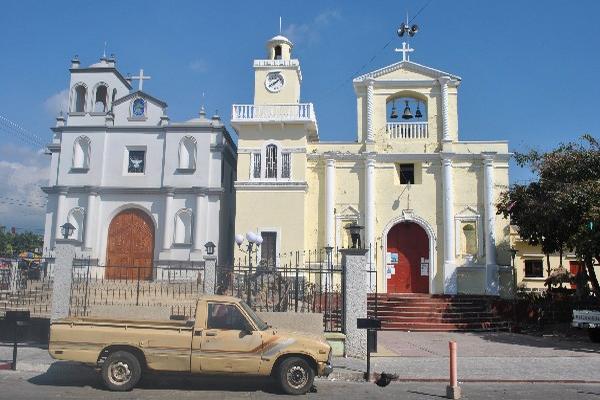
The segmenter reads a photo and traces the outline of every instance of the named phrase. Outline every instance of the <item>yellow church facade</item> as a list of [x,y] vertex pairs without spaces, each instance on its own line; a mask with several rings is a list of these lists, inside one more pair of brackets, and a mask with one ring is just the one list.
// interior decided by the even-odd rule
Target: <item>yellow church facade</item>
[[[463,141],[459,139],[457,105],[461,77],[410,61],[410,48],[403,44],[401,61],[355,78],[357,131],[345,141],[328,142],[320,140],[314,104],[300,101],[302,77],[299,60],[292,58],[293,44],[284,36],[276,36],[267,43],[267,58],[254,60],[255,88],[253,104],[233,104],[231,124],[239,136],[236,193],[236,233],[256,232],[263,238],[258,257],[268,264],[280,268],[283,255],[298,251],[306,257],[306,250],[350,247],[347,225],[361,225],[362,246],[368,249],[372,269],[377,271],[377,291],[390,293],[501,294],[504,287],[510,286],[509,223],[495,213],[495,203],[500,192],[508,187],[508,163],[510,156],[507,141]],[[235,259],[247,256],[236,248]]]

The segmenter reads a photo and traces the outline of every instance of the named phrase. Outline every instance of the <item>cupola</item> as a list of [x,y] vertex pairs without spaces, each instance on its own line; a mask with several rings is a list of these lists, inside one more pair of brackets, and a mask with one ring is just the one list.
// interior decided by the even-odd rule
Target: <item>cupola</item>
[[291,50],[293,46],[292,42],[287,38],[281,35],[277,35],[269,40],[267,43],[267,52],[268,50],[267,58],[270,60],[291,60]]

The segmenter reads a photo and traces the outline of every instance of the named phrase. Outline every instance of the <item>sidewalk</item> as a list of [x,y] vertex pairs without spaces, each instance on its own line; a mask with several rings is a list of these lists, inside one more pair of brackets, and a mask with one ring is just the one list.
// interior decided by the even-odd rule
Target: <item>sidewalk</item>
[[[458,345],[458,380],[465,382],[557,382],[573,383],[577,382],[600,383],[600,344],[592,343],[583,338],[536,337],[507,333],[428,333],[379,331],[378,353],[372,359],[372,372],[379,373],[383,371],[398,374],[401,381],[448,381],[448,341],[455,340]],[[46,348],[23,344],[19,349],[17,367],[18,371],[46,372],[55,361],[49,355]],[[366,367],[366,360],[338,357],[333,360],[334,372],[329,378],[335,380],[362,380]],[[10,368],[10,361],[12,357],[12,344],[0,344],[0,369]]]

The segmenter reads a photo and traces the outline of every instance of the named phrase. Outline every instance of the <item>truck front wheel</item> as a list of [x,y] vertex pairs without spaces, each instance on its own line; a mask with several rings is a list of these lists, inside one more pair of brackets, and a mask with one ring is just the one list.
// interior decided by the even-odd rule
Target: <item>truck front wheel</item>
[[296,395],[305,394],[309,391],[313,384],[315,375],[315,371],[313,369],[305,359],[298,357],[289,357],[281,362],[278,372],[278,380],[283,391],[288,394]]
[[126,351],[116,351],[108,356],[102,366],[101,374],[104,382],[107,388],[113,391],[130,391],[139,382],[141,375],[141,366],[139,360],[132,354]]
[[588,330],[588,334],[591,341],[595,343],[600,343],[600,328],[589,328]]

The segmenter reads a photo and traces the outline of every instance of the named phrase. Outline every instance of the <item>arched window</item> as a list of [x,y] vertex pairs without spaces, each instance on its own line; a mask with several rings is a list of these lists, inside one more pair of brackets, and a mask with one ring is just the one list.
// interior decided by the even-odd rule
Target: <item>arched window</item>
[[84,218],[85,212],[83,208],[79,207],[76,207],[70,210],[67,218],[68,222],[72,224],[76,228],[68,239],[74,239],[78,241],[82,241],[83,237],[84,223]]
[[189,208],[185,208],[180,210],[176,213],[175,222],[175,227],[174,244],[191,244],[192,222],[192,212]]
[[266,167],[266,173],[265,178],[277,178],[277,146],[274,144],[270,144],[266,146],[266,155],[265,159]]
[[179,145],[179,169],[185,169],[194,170],[196,167],[196,141],[192,136],[187,136],[182,138]]
[[91,143],[90,139],[86,136],[80,136],[74,140],[74,144],[73,153],[72,168],[83,169],[89,169],[90,161],[90,157]]
[[463,254],[466,254],[476,256],[478,252],[477,235],[475,226],[471,223],[467,223],[462,226],[463,244]]
[[96,89],[93,112],[104,113],[108,111],[108,87],[103,84],[99,84]]
[[274,49],[275,53],[275,59],[277,60],[282,58],[282,49],[280,45],[276,45]]
[[72,110],[75,112],[79,112],[81,113],[85,112],[86,94],[87,91],[85,86],[82,84],[75,86],[74,95],[74,99],[73,106]]

